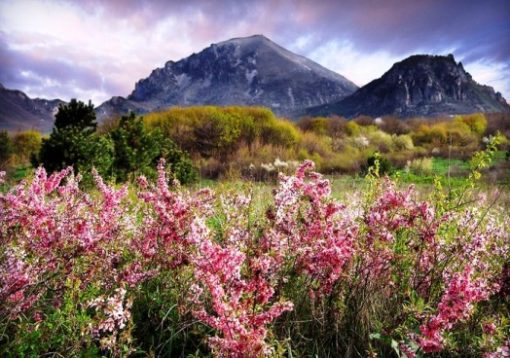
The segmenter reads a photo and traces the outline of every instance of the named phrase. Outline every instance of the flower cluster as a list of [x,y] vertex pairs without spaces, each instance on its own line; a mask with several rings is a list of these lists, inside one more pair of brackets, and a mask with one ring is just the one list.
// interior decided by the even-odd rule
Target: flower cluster
[[358,226],[350,213],[345,210],[345,206],[330,200],[331,189],[330,182],[319,174],[311,171],[315,165],[310,161],[305,161],[296,171],[294,176],[281,176],[278,189],[275,194],[275,212],[272,216],[274,228],[267,235],[266,241],[273,251],[279,252],[281,256],[293,259],[296,263],[297,269],[310,277],[315,283],[316,289],[321,293],[329,293],[340,277],[345,267],[354,254],[356,239],[358,232]]
[[[207,239],[208,231],[203,222],[194,222],[192,226],[192,234],[199,241],[197,256],[194,260],[194,274],[197,284],[193,288],[194,296],[191,300],[198,306],[193,313],[195,317],[221,333],[221,336],[214,336],[209,341],[213,350],[220,356],[258,356],[269,353],[270,349],[264,341],[267,334],[267,325],[284,312],[292,309],[292,302],[281,302],[271,303],[274,293],[274,289],[267,278],[270,266],[253,262],[249,267],[250,274],[244,276],[241,272],[247,261],[246,255],[237,248],[229,245],[224,247]],[[203,298],[204,293],[211,297],[212,313],[206,311]]]
[[419,340],[419,343],[424,352],[440,352],[443,348],[442,332],[452,329],[454,324],[464,319],[468,318],[473,308],[473,304],[482,300],[486,300],[489,296],[498,287],[488,287],[487,282],[483,279],[473,279],[473,271],[471,266],[467,265],[463,272],[453,275],[444,294],[443,295],[439,304],[437,314],[429,319],[428,322],[420,327],[422,335]]
[[[56,324],[43,321],[66,317],[79,337],[62,349],[63,355],[70,354],[67,346],[84,347],[91,341],[94,349],[109,350],[112,356],[119,355],[124,344],[155,344],[141,348],[150,351],[162,347],[186,329],[186,337],[200,335],[200,341],[192,344],[204,354],[226,357],[255,357],[275,355],[286,349],[302,349],[311,343],[320,349],[319,335],[328,335],[323,342],[332,342],[328,355],[339,355],[348,352],[376,347],[385,352],[384,342],[391,341],[391,347],[409,357],[448,349],[449,338],[457,330],[466,330],[459,323],[470,319],[477,303],[497,297],[508,301],[510,289],[508,218],[471,207],[455,212],[429,201],[418,201],[414,187],[402,190],[388,179],[383,180],[366,202],[344,205],[331,197],[331,181],[313,171],[314,163],[305,160],[292,175],[280,175],[270,204],[255,202],[253,192],[216,194],[208,189],[192,191],[168,180],[165,164],[162,160],[158,166],[158,180],[153,185],[144,177],[138,177],[136,195],[129,195],[130,188],[110,186],[94,171],[96,190],[85,192],[80,187],[80,179],[71,168],[49,175],[40,167],[33,178],[22,182],[0,197],[0,244],[4,249],[0,254],[0,315],[7,318],[0,323],[2,330],[21,337],[38,329],[41,341],[52,336],[51,327],[68,327],[60,321]],[[481,353],[500,348],[486,357],[504,356],[508,350],[505,334],[505,310],[494,304],[482,321],[480,335],[490,336],[490,344],[481,347],[474,338],[473,347]],[[14,338],[5,344],[12,348],[23,339]],[[58,350],[59,339],[56,344],[37,353]],[[150,339],[129,336],[140,333],[152,335]],[[370,336],[380,337],[380,343],[370,342]],[[167,327],[170,321],[180,327]],[[373,335],[377,329],[385,333]],[[128,347],[122,354],[133,351]]]
[[95,327],[91,328],[91,335],[99,340],[101,349],[112,349],[116,344],[118,332],[125,328],[131,317],[130,309],[132,304],[132,300],[125,300],[126,290],[122,288],[116,290],[115,294],[113,296],[106,298],[101,296],[93,300],[89,303],[89,307],[94,308],[101,317]]

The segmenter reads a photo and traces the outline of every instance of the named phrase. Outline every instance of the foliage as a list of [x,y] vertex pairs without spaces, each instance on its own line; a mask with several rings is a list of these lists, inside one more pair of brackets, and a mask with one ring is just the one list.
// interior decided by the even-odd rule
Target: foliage
[[362,171],[363,174],[368,174],[371,168],[376,168],[376,176],[383,176],[391,173],[393,169],[390,161],[386,158],[380,155],[380,153],[376,152],[368,158],[366,164],[363,166]]
[[115,149],[113,164],[113,172],[117,180],[126,181],[130,175],[138,176],[142,174],[152,178],[156,177],[155,167],[159,158],[165,158],[169,164],[173,174],[182,183],[188,183],[196,180],[196,173],[190,161],[181,150],[178,149],[171,139],[164,137],[160,130],[148,131],[144,126],[142,118],[136,118],[133,112],[128,116],[123,116],[120,120],[118,126],[110,133]]
[[100,136],[95,133],[96,124],[94,108],[90,101],[87,106],[83,102],[72,99],[69,104],[61,104],[55,118],[55,125],[49,139],[43,139],[41,149],[35,164],[42,164],[49,172],[59,170],[72,165],[79,172],[89,173],[92,168],[96,168],[101,175],[110,175],[111,166],[113,161],[113,145],[111,141],[108,137]]
[[12,138],[14,151],[18,162],[24,163],[28,163],[32,158],[36,157],[40,150],[42,142],[42,135],[38,131],[32,130],[28,130],[15,133]]
[[411,136],[407,135],[392,135],[392,139],[393,145],[394,146],[396,150],[402,151],[406,151],[413,150],[414,148],[414,144]]
[[69,103],[60,104],[57,112],[55,118],[54,128],[56,131],[69,129],[70,128],[75,128],[79,131],[88,134],[95,132],[97,126],[95,113],[93,104],[89,101],[87,105],[86,103],[72,99]]
[[464,123],[469,127],[472,132],[479,136],[483,135],[487,129],[488,123],[487,119],[483,113],[475,113],[473,114],[460,116],[456,117],[456,120],[459,120]]
[[421,158],[418,158],[413,160],[409,163],[408,168],[410,170],[414,173],[418,175],[431,175],[433,171],[433,158],[429,157],[425,157]]
[[88,134],[80,131],[76,128],[65,128],[53,131],[48,139],[43,139],[42,145],[37,162],[43,165],[48,171],[59,170],[68,166],[74,166],[78,172],[88,173],[92,168],[96,168],[102,175],[109,176],[111,172],[114,150],[113,144],[108,137],[100,136],[93,133]]
[[14,150],[12,141],[7,131],[0,131],[0,169],[6,169],[6,167],[11,156]]
[[97,189],[93,194],[82,191],[71,167],[48,176],[43,168],[37,169],[32,181],[24,181],[5,194],[0,194],[0,315],[0,354],[7,356],[39,356],[49,354],[67,356],[125,356],[143,353],[160,356],[208,355],[240,357],[279,356],[303,356],[394,355],[410,357],[434,354],[465,356],[495,355],[508,349],[510,286],[510,230],[506,209],[470,195],[470,188],[480,179],[478,174],[492,157],[497,140],[491,140],[486,151],[475,155],[464,191],[448,192],[439,182],[426,201],[412,187],[400,189],[389,178],[379,178],[382,160],[375,155],[374,164],[363,184],[363,195],[352,195],[345,205],[331,197],[331,182],[313,170],[313,163],[305,160],[292,175],[280,175],[271,200],[258,201],[250,187],[216,194],[208,188],[192,191],[176,185],[170,189],[164,160],[158,166],[156,184],[142,176],[137,179],[138,188],[130,196],[128,185],[117,188],[107,186],[97,172],[92,172]]
[[241,145],[250,146],[257,141],[269,144],[289,147],[297,143],[299,139],[299,133],[295,126],[289,122],[278,120],[270,110],[256,107],[217,107],[207,106],[200,107],[172,108],[166,111],[151,113],[145,116],[145,122],[149,128],[160,128],[164,134],[172,139],[181,147],[193,155],[198,154],[205,158],[215,156],[224,159],[234,152]]

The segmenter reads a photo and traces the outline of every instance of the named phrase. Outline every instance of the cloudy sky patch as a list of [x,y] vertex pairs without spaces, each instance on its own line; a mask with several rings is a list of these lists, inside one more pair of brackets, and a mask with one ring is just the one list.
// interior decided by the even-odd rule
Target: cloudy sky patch
[[154,68],[163,66],[167,60],[179,60],[214,43],[235,37],[263,34],[284,47],[309,58],[345,76],[361,86],[382,75],[395,62],[415,53],[442,54],[453,53],[478,82],[490,85],[510,99],[510,1],[502,0],[388,0],[384,1],[358,0],[329,1],[287,0],[238,1],[192,0],[185,1],[91,0],[0,0],[0,82],[8,88],[19,89],[34,97],[92,100],[97,105],[115,95],[128,96],[138,79],[147,77]]

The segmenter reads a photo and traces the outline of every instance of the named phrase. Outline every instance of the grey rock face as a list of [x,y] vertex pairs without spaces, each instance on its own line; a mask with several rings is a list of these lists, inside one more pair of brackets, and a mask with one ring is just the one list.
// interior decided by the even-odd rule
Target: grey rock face
[[60,104],[65,102],[58,99],[49,100],[36,98],[37,99],[31,99],[24,93],[20,91],[7,89],[0,85],[0,129],[4,129],[14,131],[18,130],[35,129],[45,133],[50,132],[53,126],[54,118]]
[[510,107],[500,93],[494,91],[492,87],[481,85],[475,82],[469,73],[465,71],[461,63],[457,63],[452,55],[444,56],[415,55],[393,65],[391,69],[380,78],[371,82],[357,91],[352,95],[338,102],[308,109],[308,114],[319,115],[339,114],[348,117],[354,117],[362,114],[376,116],[387,115],[391,114],[405,117],[422,115],[427,116],[441,114],[461,114],[477,112],[503,112],[510,111]]
[[213,45],[178,62],[168,61],[164,67],[155,69],[148,77],[137,82],[134,91],[125,99],[114,98],[101,105],[98,109],[98,116],[126,113],[127,108],[138,113],[165,108],[176,105],[184,106],[193,105],[262,105],[270,108],[281,116],[293,116],[303,112],[305,108],[338,100],[354,92],[358,87],[344,77],[325,68],[310,60],[295,54],[283,48],[261,35],[257,35],[249,37],[233,39]]

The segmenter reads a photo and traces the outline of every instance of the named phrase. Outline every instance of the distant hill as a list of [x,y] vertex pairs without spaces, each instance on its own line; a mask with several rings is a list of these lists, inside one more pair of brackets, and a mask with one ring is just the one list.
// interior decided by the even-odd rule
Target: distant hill
[[192,55],[177,62],[169,61],[164,67],[153,70],[150,76],[137,82],[134,90],[127,98],[115,97],[99,106],[97,112],[100,118],[125,113],[130,110],[139,113],[143,113],[172,106],[205,105],[253,105],[269,107],[279,116],[295,116],[304,112],[306,108],[336,101],[354,92],[358,87],[343,76],[331,71],[308,59],[287,50],[261,35],[256,35],[251,37],[237,38],[214,44],[197,54]]
[[0,129],[5,129],[13,131],[17,130],[36,129],[44,133],[50,132],[53,126],[54,116],[57,111],[60,103],[66,103],[59,99],[48,100],[39,98],[33,99],[29,98],[26,94],[18,90],[7,89],[0,83]]
[[379,116],[392,114],[403,117],[418,116],[428,116],[442,114],[461,114],[477,112],[510,112],[510,107],[499,92],[495,92],[492,87],[482,85],[475,82],[470,74],[465,71],[461,63],[457,63],[452,55],[444,56],[416,55],[394,64],[381,78],[375,80],[364,86],[348,97],[333,103],[313,107],[306,112],[310,115],[325,115],[338,114],[349,118],[361,115]]

